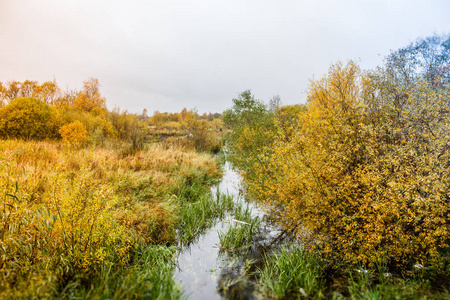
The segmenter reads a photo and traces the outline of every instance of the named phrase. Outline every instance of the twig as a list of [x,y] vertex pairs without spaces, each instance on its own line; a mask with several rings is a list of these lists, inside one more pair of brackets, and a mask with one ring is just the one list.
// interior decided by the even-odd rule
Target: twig
[[231,221],[242,224],[249,225],[251,224],[243,221],[240,221],[235,219],[231,219]]
[[278,240],[286,238],[282,236],[294,233],[294,232],[300,224],[301,222],[299,221],[294,227],[289,230],[284,230],[271,242],[270,246],[271,246],[277,242]]

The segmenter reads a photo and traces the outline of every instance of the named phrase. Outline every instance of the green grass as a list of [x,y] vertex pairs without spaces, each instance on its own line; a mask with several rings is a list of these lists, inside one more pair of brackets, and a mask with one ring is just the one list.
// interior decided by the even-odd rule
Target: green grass
[[69,282],[64,288],[55,295],[57,299],[134,299],[138,298],[153,299],[179,299],[182,295],[181,289],[173,278],[174,268],[178,250],[176,247],[154,246],[141,245],[138,249],[135,250],[133,259],[131,263],[126,265],[118,264],[106,264],[101,270],[98,276],[92,282],[86,283],[81,283],[74,281]]
[[432,271],[418,270],[412,271],[413,276],[407,277],[391,274],[383,264],[378,264],[374,270],[368,270],[361,267],[346,271],[340,270],[330,270],[326,265],[326,260],[321,260],[317,253],[308,251],[297,245],[292,244],[287,246],[282,246],[271,254],[266,256],[263,267],[259,268],[257,284],[259,292],[264,296],[276,299],[348,299],[356,300],[361,299],[371,300],[392,299],[450,299],[450,293],[447,285],[441,283],[437,286],[432,280]]
[[232,196],[221,193],[218,190],[215,197],[210,193],[201,195],[195,202],[187,202],[182,205],[179,213],[180,219],[177,235],[178,235],[178,241],[183,245],[191,242],[201,233],[207,228],[215,224],[218,218],[223,218],[228,211],[232,209],[234,204]]
[[247,204],[244,208],[244,204],[240,203],[234,207],[232,214],[234,218],[230,219],[230,225],[225,232],[219,231],[219,238],[221,245],[221,249],[230,252],[234,252],[246,249],[250,247],[254,236],[259,232],[260,228],[260,221],[258,217],[252,217],[251,210]]
[[303,296],[310,298],[322,298],[324,286],[323,274],[319,260],[312,254],[298,246],[290,245],[281,247],[278,251],[266,256],[264,267],[258,270],[260,276],[259,287],[262,294],[276,299],[287,298],[300,298]]
[[358,269],[346,276],[347,283],[342,292],[333,291],[334,298],[353,299],[364,299],[368,300],[373,299],[444,299],[450,299],[450,294],[448,290],[438,290],[433,287],[428,279],[424,278],[420,275],[409,278],[394,276],[389,273],[382,273],[377,270],[368,271],[366,270]]

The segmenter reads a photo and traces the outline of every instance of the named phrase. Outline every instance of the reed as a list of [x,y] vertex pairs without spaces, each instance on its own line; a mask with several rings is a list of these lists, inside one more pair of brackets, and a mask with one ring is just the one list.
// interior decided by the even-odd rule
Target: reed
[[270,255],[266,256],[264,267],[258,270],[260,278],[260,289],[262,294],[278,299],[285,298],[294,297],[298,298],[302,297],[315,298],[322,298],[324,286],[324,275],[319,261],[316,256],[302,248],[294,245],[288,245],[281,248]]
[[[209,186],[221,177],[221,168],[211,155],[201,154],[179,148],[150,145],[146,150],[124,155],[120,147],[72,148],[56,142],[29,142],[9,140],[0,142],[0,220],[0,298],[70,298],[74,295],[83,298],[132,298],[144,291],[151,291],[149,298],[165,298],[178,293],[171,287],[149,286],[150,283],[166,282],[173,270],[173,263],[158,245],[173,244],[177,242],[177,229],[192,208],[191,219],[201,210],[206,217],[191,226],[205,228],[218,213],[215,205],[229,207],[217,199],[211,200]],[[190,227],[191,239],[200,230]],[[155,267],[152,272],[142,269],[146,264]],[[160,257],[161,261],[155,261],[153,257]]]
[[234,204],[232,196],[222,193],[217,190],[216,196],[214,198],[212,194],[206,194],[202,196],[195,202],[186,202],[182,207],[180,213],[180,220],[178,232],[178,240],[182,245],[191,243],[196,236],[197,236],[210,226],[214,225],[217,220],[224,217],[226,213],[232,209]]
[[230,252],[236,252],[242,250],[247,249],[251,246],[254,236],[260,231],[260,227],[261,223],[259,218],[252,216],[250,207],[242,202],[235,205],[235,207],[232,212],[232,218],[229,219],[230,225],[225,232],[219,231],[218,233],[221,246],[221,249]]

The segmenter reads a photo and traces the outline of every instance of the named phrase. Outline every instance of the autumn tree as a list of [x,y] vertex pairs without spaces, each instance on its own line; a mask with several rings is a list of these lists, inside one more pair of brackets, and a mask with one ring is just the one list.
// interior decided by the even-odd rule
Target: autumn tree
[[2,94],[1,93],[2,99],[3,101],[7,103],[11,100],[21,96],[21,83],[18,81],[11,81],[6,84],[3,85]]
[[306,105],[302,104],[294,104],[296,105],[276,106],[276,122],[277,138],[282,138],[286,140],[291,139],[295,132],[297,125],[300,120],[300,116],[307,110]]
[[55,81],[49,82],[51,81],[45,82],[41,85],[36,81],[28,80],[23,81],[25,82],[12,81],[2,86],[0,93],[0,99],[4,102],[8,102],[13,99],[20,97],[32,97],[42,101],[48,104],[54,104],[54,101],[61,96],[61,92]]
[[[382,261],[390,268],[400,268],[404,273],[415,264],[428,265],[446,260],[450,239],[450,188],[450,173],[448,168],[450,159],[450,114],[449,105],[450,93],[446,74],[450,60],[448,53],[448,36],[420,40],[391,54],[382,67],[365,73],[353,62],[333,64],[325,76],[311,82],[306,106],[279,108],[275,116],[274,127],[263,122],[257,127],[253,121],[266,115],[263,108],[253,105],[244,106],[238,102],[225,116],[226,124],[235,124],[228,140],[236,165],[243,170],[249,196],[267,206],[273,216],[284,228],[301,236],[304,243],[321,250],[333,261],[372,266]],[[257,132],[264,132],[274,140],[263,140]]]
[[122,113],[119,109],[115,109],[109,113],[109,117],[114,127],[118,134],[119,139],[131,142],[133,150],[141,150],[143,149],[146,136],[146,127],[145,122],[140,120],[139,116],[135,114],[128,113],[127,111],[122,111]]
[[25,80],[21,85],[20,89],[21,91],[20,93],[22,97],[32,97],[34,96],[36,98],[34,94],[35,89],[38,83],[37,81]]
[[48,138],[56,138],[59,126],[59,122],[55,110],[50,106],[39,100],[32,98],[27,98],[24,97],[11,100],[8,104],[0,109],[0,137],[4,139],[17,138],[28,140],[32,139],[37,140]]
[[93,108],[97,107],[101,108],[105,108],[105,99],[101,95],[99,90],[100,86],[98,79],[91,78],[84,82],[82,91],[78,93],[77,97],[74,99],[73,104],[74,108],[79,110],[88,112],[92,110]]
[[60,128],[59,132],[61,136],[64,143],[70,146],[78,146],[87,141],[87,131],[84,125],[79,121],[75,121],[73,122],[65,125]]
[[159,111],[155,111],[153,115],[150,119],[150,124],[154,126],[161,126],[165,121],[166,123],[166,117],[165,113],[160,113]]
[[233,107],[224,112],[223,120],[225,127],[230,130],[225,136],[226,143],[228,150],[230,160],[238,167],[246,171],[244,175],[250,178],[254,176],[254,171],[253,166],[256,166],[261,157],[267,155],[271,150],[270,146],[274,140],[274,113],[269,110],[263,102],[257,99],[251,94],[250,89],[241,93],[237,98],[233,99]]
[[188,110],[185,106],[180,113],[181,119],[184,121],[188,113]]
[[[32,95],[34,97],[48,104],[52,104],[53,105],[57,99],[61,97],[62,93],[55,80],[53,81],[49,81],[42,83],[44,84],[39,85],[35,82],[33,86]],[[21,90],[24,90],[23,86]]]
[[281,99],[279,95],[274,95],[269,101],[268,108],[272,111],[276,111],[280,106],[281,108],[282,104]]
[[73,109],[73,105],[74,101],[77,97],[79,92],[75,90],[68,90],[64,92],[63,92],[61,96],[55,99],[52,104],[59,110],[65,111]]
[[138,117],[140,120],[145,120],[149,118],[148,113],[148,111],[145,107],[142,112]]

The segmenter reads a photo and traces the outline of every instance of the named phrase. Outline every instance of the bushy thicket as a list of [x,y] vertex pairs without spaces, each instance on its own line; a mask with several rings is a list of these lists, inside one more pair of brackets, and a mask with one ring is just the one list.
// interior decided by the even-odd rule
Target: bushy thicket
[[[107,141],[125,142],[130,145],[127,152],[131,153],[143,149],[146,143],[154,141],[160,141],[160,136],[174,136],[179,137],[188,136],[188,139],[175,138],[175,143],[204,152],[217,152],[221,146],[219,135],[223,124],[220,119],[221,115],[212,113],[200,115],[194,110],[188,110],[184,108],[178,113],[161,113],[156,111],[153,116],[149,117],[145,108],[141,115],[130,113],[118,109],[108,110],[106,106],[106,100],[100,93],[100,85],[98,79],[90,78],[83,83],[83,88],[79,91],[62,92],[55,81],[51,82],[46,82],[40,85],[36,82],[27,80],[23,82],[13,81],[6,84],[0,83],[0,139],[42,140],[47,139],[63,139],[67,145],[105,145]],[[73,130],[74,124],[83,132],[82,136],[78,136],[76,144],[74,141]],[[158,138],[152,140],[153,135]],[[67,136],[72,134],[71,139]]]
[[[438,262],[442,271],[447,267],[446,254],[449,250],[450,174],[448,170],[450,158],[450,89],[450,38],[445,36],[420,40],[389,55],[383,66],[375,70],[364,72],[353,62],[333,64],[323,78],[311,82],[306,106],[279,108],[275,115],[246,93],[234,101],[234,107],[225,113],[224,122],[232,131],[227,141],[234,163],[243,170],[250,196],[267,205],[272,213],[286,229],[293,230],[313,247],[319,248],[337,262],[373,265],[382,261],[392,268],[399,268],[403,271],[411,270],[414,264],[429,266]],[[242,97],[249,108],[243,110]],[[250,114],[258,116],[245,121]]]
[[[40,140],[61,138],[61,128],[75,122],[80,122],[87,131],[87,141],[93,144],[100,144],[106,139],[116,139],[120,137],[119,132],[120,128],[113,123],[111,114],[105,106],[105,100],[100,94],[98,80],[92,78],[84,82],[82,91],[73,91],[63,94],[55,82],[47,82],[41,85],[34,81],[28,81],[20,82],[14,81],[0,87],[0,95],[3,105],[0,109],[0,139]],[[137,119],[137,116],[121,112],[121,118],[126,119],[130,116]]]
[[53,107],[37,99],[21,97],[12,100],[8,105],[0,109],[0,138],[17,138],[37,140],[48,138],[56,138],[61,121],[58,117],[57,113]]

